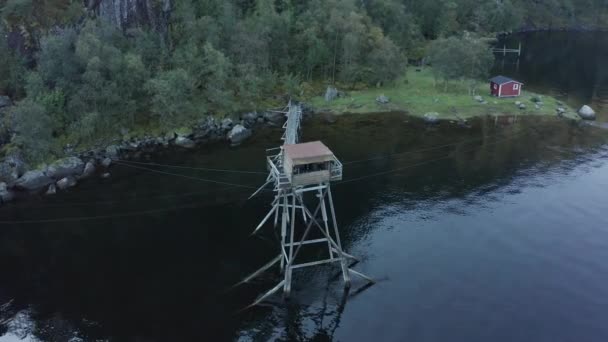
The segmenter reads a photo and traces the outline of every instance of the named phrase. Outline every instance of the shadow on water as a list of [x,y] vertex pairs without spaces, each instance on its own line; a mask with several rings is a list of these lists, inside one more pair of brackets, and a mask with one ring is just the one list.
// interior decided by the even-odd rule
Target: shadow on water
[[[67,341],[74,338],[149,341],[180,340],[332,340],[340,330],[343,313],[351,307],[343,293],[340,281],[328,281],[336,269],[320,268],[300,272],[294,281],[294,299],[286,305],[275,301],[240,314],[235,313],[276,282],[278,275],[271,272],[255,282],[226,293],[227,288],[273,257],[278,249],[271,227],[265,227],[260,239],[248,236],[267,210],[271,195],[266,193],[246,202],[251,190],[161,175],[114,165],[112,180],[93,180],[57,197],[21,201],[0,209],[0,221],[38,220],[70,217],[107,216],[158,209],[158,213],[69,222],[3,223],[0,235],[0,337],[26,337],[32,340]],[[437,220],[443,215],[474,216],[513,195],[534,187],[551,187],[554,181],[542,182],[543,174],[558,174],[566,178],[583,166],[604,160],[606,137],[604,130],[554,118],[537,117],[485,118],[473,120],[470,129],[445,122],[433,127],[399,113],[342,116],[334,126],[315,120],[305,123],[304,140],[322,139],[345,164],[345,182],[334,185],[334,198],[345,248],[364,259],[359,267],[380,280],[380,284],[352,297],[357,313],[364,304],[371,321],[384,319],[372,304],[389,284],[400,283],[400,277],[389,271],[393,261],[377,257],[380,251],[372,248],[371,241],[382,236],[388,228],[385,219],[408,213],[398,220],[414,224]],[[264,149],[278,145],[279,130],[258,133],[250,144],[237,148],[217,146],[194,151],[170,151],[146,157],[152,162],[245,170],[264,170]],[[261,184],[266,176],[170,170],[177,173],[256,187]],[[389,294],[406,307],[412,299],[395,290]],[[426,271],[421,267],[407,271],[422,276]],[[346,331],[341,333],[344,341],[357,338]]]

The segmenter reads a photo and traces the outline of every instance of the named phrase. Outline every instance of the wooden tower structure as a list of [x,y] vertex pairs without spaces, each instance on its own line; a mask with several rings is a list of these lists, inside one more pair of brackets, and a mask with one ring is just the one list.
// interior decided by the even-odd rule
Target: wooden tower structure
[[[341,242],[331,189],[331,183],[342,179],[343,168],[342,164],[328,147],[319,141],[298,143],[301,118],[301,106],[290,103],[286,112],[287,120],[284,126],[285,132],[283,136],[284,143],[281,147],[267,150],[267,165],[269,174],[266,182],[252,197],[267,186],[272,184],[275,195],[270,210],[252,233],[256,233],[272,218],[275,228],[280,230],[280,254],[261,268],[247,277],[241,282],[247,282],[278,263],[284,279],[259,298],[251,305],[256,305],[271,295],[282,290],[285,297],[290,297],[293,271],[301,268],[327,264],[339,264],[346,288],[350,286],[351,275],[355,275],[373,283],[371,278],[351,269],[348,264],[352,261],[358,261],[355,257],[345,252]],[[303,247],[316,244],[325,245],[324,257],[304,262],[298,258]],[[306,203],[316,203],[315,210],[309,210]],[[311,238],[311,231],[316,231],[319,238]]]

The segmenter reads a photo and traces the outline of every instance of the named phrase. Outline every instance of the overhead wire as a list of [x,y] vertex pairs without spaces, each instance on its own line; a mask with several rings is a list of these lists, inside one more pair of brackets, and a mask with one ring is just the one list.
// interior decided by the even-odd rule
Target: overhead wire
[[[420,166],[452,158],[451,153],[444,156],[409,165],[404,167],[397,168],[381,172],[370,174],[363,176],[341,181],[335,183],[336,185],[340,185],[354,182],[393,173]],[[489,145],[493,145],[512,139],[516,136],[521,134],[524,132],[519,132],[513,133],[510,136],[487,144]],[[474,149],[470,149],[464,152],[474,151]]]
[[365,159],[355,160],[350,161],[342,162],[343,165],[348,165],[365,162],[385,159],[392,158],[396,156],[414,154],[422,152],[426,152],[430,151],[468,143],[477,141],[482,140],[487,137],[478,137],[471,139],[465,139],[461,141],[441,145],[433,146],[426,148],[419,149],[393,153],[387,154]]
[[[143,201],[184,198],[204,194],[208,194],[212,191],[206,190],[204,191],[200,191],[177,194],[168,194],[157,196],[150,196],[150,194],[145,194],[133,196],[126,198],[122,198],[118,200],[83,201],[61,201],[57,203],[49,203],[40,205],[27,203],[23,206],[26,208],[54,208],[77,207],[94,206],[101,205],[124,204],[130,202]],[[230,187],[219,189],[222,190],[235,189]]]
[[171,168],[193,170],[199,171],[218,172],[226,173],[249,174],[262,174],[267,175],[269,172],[244,170],[230,169],[208,168],[189,166],[175,165],[159,163],[151,162],[143,162],[127,160],[119,159],[114,159],[115,162],[127,163],[141,165],[153,166],[157,166]]
[[[47,223],[72,222],[108,219],[135,216],[192,208],[198,207],[196,206],[179,206],[177,207],[165,208],[108,215],[103,215],[49,219],[19,220],[0,220],[0,224],[16,224]],[[231,188],[238,188],[257,189],[257,187],[242,184],[219,181],[202,178],[167,172],[149,168],[132,165],[120,162],[115,162],[115,164],[142,170],[160,174],[178,177],[217,184],[228,185],[228,187],[222,190],[227,190]],[[334,183],[337,185],[346,184],[397,172],[447,159],[452,157],[451,153],[445,156],[428,160],[402,167],[341,181]],[[523,132],[517,132],[508,137],[490,143],[487,145],[494,145],[498,143],[512,139]],[[268,189],[265,191],[273,191]],[[473,149],[468,151],[474,151]]]
[[199,204],[197,205],[192,205],[171,207],[149,210],[130,212],[116,214],[106,215],[83,216],[71,217],[66,217],[51,219],[42,219],[20,220],[0,220],[0,225],[19,224],[33,224],[56,223],[79,222],[83,221],[102,220],[127,217],[147,215],[165,212],[187,209],[192,209],[202,206]]
[[257,187],[243,184],[220,181],[210,179],[191,176],[180,174],[163,171],[150,168],[132,165],[120,162],[115,162],[115,164],[120,165],[127,167],[138,169],[160,174],[194,180],[204,182],[223,185],[227,185],[233,187],[239,187],[253,189],[257,189]]

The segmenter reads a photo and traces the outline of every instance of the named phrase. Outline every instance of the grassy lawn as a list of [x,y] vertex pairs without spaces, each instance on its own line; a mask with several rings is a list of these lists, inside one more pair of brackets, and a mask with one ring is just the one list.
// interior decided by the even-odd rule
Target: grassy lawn
[[[489,83],[485,82],[480,84],[478,92],[487,103],[483,104],[475,100],[468,92],[466,83],[454,81],[450,83],[446,93],[442,83],[436,87],[430,68],[426,68],[418,73],[413,67],[408,70],[406,77],[399,80],[393,85],[358,91],[346,91],[346,96],[327,103],[322,95],[312,98],[310,102],[317,111],[326,111],[338,114],[345,113],[359,113],[403,111],[415,116],[421,116],[429,112],[437,112],[440,119],[451,120],[461,118],[467,118],[484,115],[511,115],[515,114],[536,115],[548,115],[555,116],[558,105],[558,101],[554,98],[525,91],[525,85],[521,96],[516,98],[496,98],[489,95]],[[562,103],[562,107],[567,111],[564,116],[572,118],[578,118],[574,110],[566,105]],[[383,94],[391,100],[389,104],[378,104],[374,99]],[[539,110],[535,106],[531,99],[535,96],[539,97],[543,103]],[[516,100],[526,104],[526,109],[519,109],[515,104]]]

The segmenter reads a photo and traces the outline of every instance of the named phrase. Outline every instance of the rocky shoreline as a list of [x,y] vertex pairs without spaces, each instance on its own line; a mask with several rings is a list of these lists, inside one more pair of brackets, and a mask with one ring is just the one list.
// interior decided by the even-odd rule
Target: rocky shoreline
[[[122,132],[123,138],[90,151],[78,152],[71,147],[66,147],[65,157],[35,168],[30,168],[17,150],[8,154],[0,162],[0,204],[8,203],[18,198],[34,194],[54,195],[58,192],[74,187],[83,180],[94,177],[111,178],[110,168],[116,160],[140,160],[144,154],[156,152],[161,149],[174,147],[188,149],[198,148],[207,144],[226,142],[236,147],[249,138],[256,129],[264,126],[279,127],[285,122],[285,114],[277,111],[267,111],[265,112],[247,112],[240,115],[235,119],[228,118],[220,119],[210,116],[204,117],[190,128],[176,130],[161,136],[148,135],[138,138],[128,137],[128,131]],[[584,106],[577,112],[581,118],[587,120],[595,120],[595,113],[589,106]],[[313,108],[302,103],[304,117],[309,118],[313,113]],[[428,113],[422,119],[429,124],[437,124],[439,120]],[[337,117],[329,113],[324,113],[323,122],[334,123]],[[564,110],[558,107],[558,116],[562,115]],[[1,111],[7,112],[6,105]]]
[[[41,194],[52,195],[75,186],[81,181],[92,177],[111,178],[110,168],[114,161],[121,159],[140,159],[143,153],[155,152],[163,148],[175,147],[187,149],[191,149],[212,143],[227,142],[234,146],[239,145],[251,136],[254,130],[259,127],[268,126],[274,127],[281,126],[285,120],[285,115],[277,111],[267,111],[265,112],[249,112],[239,115],[237,119],[227,118],[220,120],[210,116],[205,117],[188,129],[180,129],[162,136],[153,136],[149,135],[139,138],[124,138],[102,147],[83,152],[78,152],[69,147],[66,148],[66,157],[56,160],[52,163],[35,168],[29,168],[19,152],[9,153],[0,163],[0,200],[2,204],[10,202],[17,198],[35,194]],[[303,114],[308,115],[312,112],[306,107]]]

